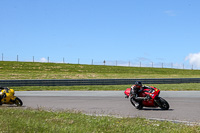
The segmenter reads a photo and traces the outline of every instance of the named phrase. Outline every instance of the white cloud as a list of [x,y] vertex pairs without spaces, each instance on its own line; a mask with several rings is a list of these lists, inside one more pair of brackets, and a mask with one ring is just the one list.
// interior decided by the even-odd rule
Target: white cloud
[[185,59],[185,60],[189,60],[190,65],[194,65],[198,67],[200,67],[200,52],[198,53],[192,53],[188,55]]
[[47,59],[43,57],[43,58],[40,59],[40,62],[47,62]]
[[144,57],[138,57],[138,59],[137,57],[138,61],[142,61],[143,62],[148,61],[152,61],[148,58]]
[[176,16],[176,15],[175,11],[171,10],[166,10],[168,11],[163,12],[169,16]]

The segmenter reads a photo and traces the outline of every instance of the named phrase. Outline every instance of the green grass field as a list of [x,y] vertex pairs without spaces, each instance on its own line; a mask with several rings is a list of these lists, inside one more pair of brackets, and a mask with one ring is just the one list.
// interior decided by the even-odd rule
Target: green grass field
[[1,130],[0,132],[4,133],[63,133],[119,133],[131,133],[135,132],[142,133],[200,133],[200,126],[189,126],[182,124],[177,124],[169,122],[165,122],[149,120],[142,118],[119,118],[107,116],[90,116],[79,112],[69,111],[55,111],[57,112],[51,111],[43,110],[39,108],[34,110],[32,109],[23,109],[18,108],[18,109],[11,107],[5,108],[1,107],[0,110],[0,120]]
[[160,68],[129,67],[117,66],[111,66],[89,65],[70,64],[52,63],[40,63],[34,62],[36,63],[30,62],[16,62],[0,61],[0,78],[1,80],[12,79],[103,79],[132,78],[196,78],[200,77],[200,70],[186,70],[180,69]]
[[[118,132],[127,133],[138,132],[171,133],[177,132],[186,133],[190,132],[195,133],[200,132],[200,125],[192,126],[187,126],[187,125],[168,122],[154,121],[141,118],[120,118],[105,116],[89,116],[80,112],[68,111],[49,111],[39,108],[37,109],[18,108],[1,106],[0,109],[1,128],[0,132],[18,133],[35,132],[41,133],[50,132],[57,132],[62,133],[70,132],[74,133],[79,132],[90,132]],[[103,66],[87,65],[67,64],[45,63],[17,62],[8,62],[0,61],[0,80],[25,79],[85,79],[128,78],[196,78],[200,77],[200,70],[185,70],[177,69],[155,68],[124,67],[116,66]],[[124,90],[132,85],[99,85],[97,86],[35,86],[13,87],[12,88],[17,91],[36,90],[106,90]],[[199,84],[156,84],[150,86],[155,86],[161,90],[200,90]]]

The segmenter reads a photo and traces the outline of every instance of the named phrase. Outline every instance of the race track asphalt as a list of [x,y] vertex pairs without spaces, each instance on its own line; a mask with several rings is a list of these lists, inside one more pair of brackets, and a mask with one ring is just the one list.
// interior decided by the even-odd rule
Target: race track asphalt
[[124,98],[123,91],[20,91],[16,92],[16,96],[18,96],[24,103],[23,107],[40,108],[48,109],[53,110],[75,110],[80,111],[86,114],[99,115],[113,115],[119,117],[141,117],[150,119],[167,120],[177,122],[191,122],[200,123],[200,91],[162,91],[160,96],[167,100],[170,105],[170,110],[162,110],[159,108],[145,108],[142,110],[138,110],[133,107],[128,99]]

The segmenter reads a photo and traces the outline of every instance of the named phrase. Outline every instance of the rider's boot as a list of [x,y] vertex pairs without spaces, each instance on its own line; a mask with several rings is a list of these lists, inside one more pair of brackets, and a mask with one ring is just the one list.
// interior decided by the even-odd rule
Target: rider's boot
[[128,94],[127,96],[126,94],[125,98],[129,98]]
[[137,102],[135,102],[135,106],[136,108],[139,107],[139,103]]
[[133,102],[136,108],[139,107],[139,102],[134,99],[134,102]]

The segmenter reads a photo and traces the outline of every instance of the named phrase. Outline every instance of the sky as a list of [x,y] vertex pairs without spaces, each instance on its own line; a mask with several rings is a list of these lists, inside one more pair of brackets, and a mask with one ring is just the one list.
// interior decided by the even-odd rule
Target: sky
[[200,0],[0,0],[0,60],[14,61],[18,59],[20,61],[29,61],[48,62],[46,61],[61,63],[102,64],[104,60],[106,65],[138,66],[155,67],[171,67],[173,68],[200,69],[200,14]]

